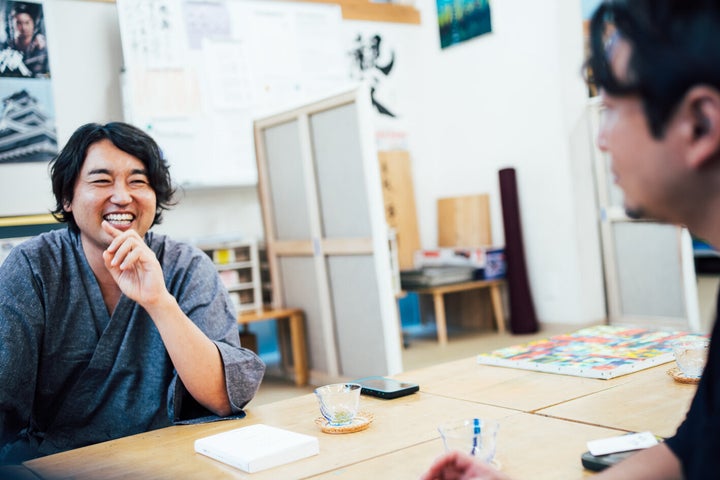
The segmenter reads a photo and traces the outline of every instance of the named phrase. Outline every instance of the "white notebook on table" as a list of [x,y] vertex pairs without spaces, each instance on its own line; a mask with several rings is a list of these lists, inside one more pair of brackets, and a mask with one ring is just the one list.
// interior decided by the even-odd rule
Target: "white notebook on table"
[[305,458],[319,453],[319,443],[316,437],[262,424],[256,424],[197,439],[194,445],[195,451],[249,473],[252,473]]

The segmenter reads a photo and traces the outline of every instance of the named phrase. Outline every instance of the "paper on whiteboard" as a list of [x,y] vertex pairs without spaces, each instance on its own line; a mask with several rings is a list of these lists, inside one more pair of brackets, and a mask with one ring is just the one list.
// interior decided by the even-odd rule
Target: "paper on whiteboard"
[[[343,49],[340,6],[336,5],[258,0],[236,1],[214,0],[117,0],[125,64],[123,99],[126,120],[151,133],[163,150],[174,153],[168,157],[174,182],[189,186],[253,185],[257,180],[252,121],[266,112],[299,104],[346,85],[348,80],[346,53]],[[168,132],[188,131],[184,136]],[[178,130],[178,122],[186,125]]]

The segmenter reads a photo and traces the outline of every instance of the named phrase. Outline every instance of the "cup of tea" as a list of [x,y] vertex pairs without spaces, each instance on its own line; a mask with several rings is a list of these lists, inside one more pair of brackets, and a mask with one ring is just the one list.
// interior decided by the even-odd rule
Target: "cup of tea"
[[465,419],[457,420],[441,424],[438,428],[446,451],[458,450],[464,453],[475,457],[484,462],[497,465],[495,461],[496,445],[496,438],[500,423],[492,419],[474,418]]
[[361,385],[356,383],[338,383],[323,386],[316,388],[314,392],[318,400],[321,412],[323,416],[331,426],[341,426],[351,424],[358,411],[361,389]]

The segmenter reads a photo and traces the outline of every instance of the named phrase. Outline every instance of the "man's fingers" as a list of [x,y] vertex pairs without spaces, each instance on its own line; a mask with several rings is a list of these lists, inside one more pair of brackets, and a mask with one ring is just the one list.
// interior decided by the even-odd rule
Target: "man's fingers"
[[101,227],[109,234],[114,238],[115,238],[121,234],[122,232],[116,228],[111,225],[110,223],[105,220],[104,219],[101,223]]
[[126,239],[118,245],[113,252],[109,247],[107,251],[113,256],[111,263],[112,266],[119,266],[121,270],[123,270],[137,261],[142,257],[144,245],[140,244],[130,237],[130,239]]
[[112,235],[114,237],[118,236],[121,232],[121,231],[111,225],[108,221],[104,220],[101,223],[102,228],[108,233]]

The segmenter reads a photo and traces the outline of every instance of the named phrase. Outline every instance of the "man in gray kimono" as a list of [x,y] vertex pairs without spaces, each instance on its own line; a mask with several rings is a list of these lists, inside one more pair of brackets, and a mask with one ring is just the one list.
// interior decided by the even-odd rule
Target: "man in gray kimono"
[[52,185],[56,201],[54,215],[69,227],[37,236],[14,248],[0,268],[0,465],[15,462],[174,424],[242,416],[242,408],[253,398],[264,374],[264,364],[254,353],[240,346],[233,305],[209,257],[199,250],[148,230],[162,219],[162,212],[172,205],[173,190],[167,166],[156,143],[141,130],[121,122],[104,125],[88,124],[79,128],[51,164]]

